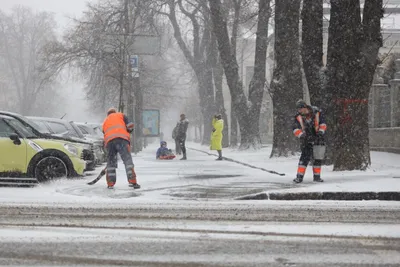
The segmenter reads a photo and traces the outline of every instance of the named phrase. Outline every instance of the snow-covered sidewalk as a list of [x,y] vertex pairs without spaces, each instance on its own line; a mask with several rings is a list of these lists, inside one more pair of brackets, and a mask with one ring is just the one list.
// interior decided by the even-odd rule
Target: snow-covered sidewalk
[[[400,155],[381,152],[372,152],[372,167],[366,171],[338,172],[332,172],[332,166],[323,166],[322,176],[325,183],[312,183],[312,171],[309,167],[304,182],[300,184],[293,184],[293,179],[297,170],[298,157],[269,159],[270,147],[266,147],[258,151],[240,151],[229,149],[223,151],[224,156],[249,165],[249,166],[230,161],[216,161],[215,151],[209,151],[208,147],[189,142],[188,147],[204,151],[188,150],[188,161],[182,161],[178,158],[171,161],[162,161],[154,159],[158,144],[152,144],[142,152],[134,156],[135,167],[141,189],[136,191],[128,187],[123,162],[118,163],[117,182],[114,190],[107,189],[104,176],[96,185],[86,185],[89,181],[93,180],[103,167],[83,178],[71,180],[61,180],[39,185],[33,188],[0,188],[0,199],[1,203],[28,204],[64,204],[85,205],[93,203],[107,205],[111,203],[121,205],[136,203],[157,203],[195,201],[216,201],[220,203],[227,201],[239,200],[248,195],[261,194],[270,196],[274,193],[278,194],[324,192],[397,192],[400,196],[400,178],[393,178],[400,175]],[[272,170],[286,175],[282,176],[260,169]],[[334,198],[320,198],[314,199],[336,199]],[[262,199],[274,199],[269,196]]]
[[[295,187],[268,190],[266,187],[266,193],[278,192],[284,193],[319,192],[400,192],[400,155],[391,153],[372,151],[371,156],[372,165],[367,171],[349,171],[333,172],[333,166],[322,166],[322,178],[326,181],[323,183],[316,183],[312,182],[312,167],[308,167],[303,183],[293,186]],[[279,178],[280,182],[289,183],[295,178],[299,156],[300,155],[286,158],[270,158],[271,149],[272,145],[267,145],[258,151],[253,150],[241,151],[237,149],[228,148],[223,150],[223,156],[238,161],[249,164],[253,166],[287,174],[284,176],[273,179],[275,180]],[[189,147],[209,153],[217,155],[215,151],[209,151],[209,147],[194,143],[189,143]]]

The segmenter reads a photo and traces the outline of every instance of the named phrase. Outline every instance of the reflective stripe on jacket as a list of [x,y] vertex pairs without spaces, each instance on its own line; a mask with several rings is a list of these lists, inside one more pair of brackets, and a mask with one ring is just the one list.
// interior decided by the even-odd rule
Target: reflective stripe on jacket
[[130,135],[126,128],[130,127],[128,128],[133,128],[133,123],[128,123],[127,120],[126,116],[122,113],[113,113],[109,115],[108,115],[103,124],[104,140],[105,146],[110,141],[117,138],[121,138],[130,141]]
[[303,116],[299,114],[296,114],[293,127],[293,133],[296,137],[300,137],[305,133],[307,132],[308,137],[315,136],[318,131],[322,132],[323,134],[327,130],[327,126],[322,112],[318,107],[309,107],[310,113],[307,120],[307,116]]

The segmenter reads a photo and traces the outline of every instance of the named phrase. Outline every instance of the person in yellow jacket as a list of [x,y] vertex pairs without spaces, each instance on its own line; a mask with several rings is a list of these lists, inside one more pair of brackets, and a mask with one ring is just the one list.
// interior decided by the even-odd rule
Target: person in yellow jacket
[[217,150],[219,156],[216,160],[222,160],[222,144],[224,123],[221,113],[217,115],[215,115],[212,121],[213,131],[211,135],[211,143],[210,150]]

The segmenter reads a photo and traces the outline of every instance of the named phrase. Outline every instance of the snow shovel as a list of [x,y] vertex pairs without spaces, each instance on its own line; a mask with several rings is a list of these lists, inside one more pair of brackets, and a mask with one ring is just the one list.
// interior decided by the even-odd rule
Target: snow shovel
[[104,168],[96,178],[92,181],[86,184],[91,185],[92,185],[98,182],[106,173],[106,168]]

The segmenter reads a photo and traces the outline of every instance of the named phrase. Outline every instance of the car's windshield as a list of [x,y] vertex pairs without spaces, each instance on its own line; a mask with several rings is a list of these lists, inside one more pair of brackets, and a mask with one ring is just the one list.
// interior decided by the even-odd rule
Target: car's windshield
[[103,133],[100,127],[93,127],[93,129],[96,134],[97,135],[101,137],[103,137]]
[[70,123],[72,127],[75,131],[79,138],[85,138],[84,134],[82,132],[79,128],[79,127],[76,126],[75,123],[71,122]]
[[28,138],[38,138],[38,136],[34,133],[30,127],[26,126],[25,127],[22,123],[15,119],[6,119],[9,124],[25,137]]
[[95,131],[91,128],[85,125],[77,125],[81,131],[85,134],[93,135],[97,135]]
[[46,126],[45,126],[44,122],[36,120],[36,121],[31,120],[31,122],[35,127],[36,125],[37,130],[41,132],[41,133],[45,133],[50,134],[50,132]]

